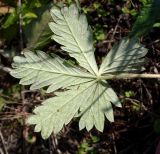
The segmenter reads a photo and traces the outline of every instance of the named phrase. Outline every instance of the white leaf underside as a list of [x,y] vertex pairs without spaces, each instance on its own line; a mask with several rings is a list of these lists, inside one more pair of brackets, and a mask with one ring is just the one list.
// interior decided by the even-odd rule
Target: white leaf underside
[[18,57],[18,56],[14,58],[14,62],[15,62],[13,66],[15,69],[11,71],[11,75],[17,78],[23,78],[20,80],[20,84],[25,85],[27,85],[32,84],[30,88],[31,90],[38,89],[43,87],[48,86],[47,92],[51,92],[56,90],[60,88],[65,88],[74,85],[82,83],[91,81],[94,79],[92,74],[90,74],[72,66],[68,64],[65,67],[65,61],[63,60],[59,57],[55,55],[50,56],[41,51],[38,51],[37,54],[34,53],[26,50],[24,54],[26,58]]
[[145,69],[141,66],[145,63],[145,59],[144,57],[147,53],[147,49],[145,48],[140,44],[139,44],[137,39],[132,38],[132,39],[127,38],[123,38],[118,44],[114,45],[110,52],[108,54],[103,61],[100,68],[99,73],[102,74],[112,73],[131,72],[139,72],[144,70]]
[[60,88],[68,88],[70,89],[62,93],[63,92],[57,92],[57,97],[50,98],[45,101],[42,106],[36,107],[34,111],[35,115],[31,116],[28,122],[31,124],[36,124],[35,131],[41,131],[43,138],[47,138],[53,132],[58,133],[62,129],[63,125],[68,124],[72,118],[77,116],[78,114],[82,116],[81,117],[79,125],[80,129],[86,128],[88,130],[92,129],[94,125],[98,130],[103,131],[104,125],[104,114],[109,121],[113,122],[114,120],[112,107],[111,102],[117,107],[121,107],[121,103],[119,101],[117,96],[110,86],[108,85],[106,81],[98,81],[95,76],[90,73],[83,71],[68,64],[66,65],[64,60],[59,57],[55,55],[50,56],[41,51],[38,51],[35,53],[28,51],[24,52],[25,57],[18,57],[18,56],[14,58],[13,70],[11,71],[11,75],[17,78],[21,78],[20,83],[24,85],[32,84],[30,88],[33,89],[38,89],[43,87],[48,86],[47,92],[51,92],[56,90]]
[[68,52],[70,56],[75,58],[84,69],[80,69],[77,67],[72,66],[68,64],[62,59],[54,54],[50,56],[40,50],[35,53],[28,51],[24,52],[24,57],[14,57],[13,69],[10,74],[16,78],[22,79],[19,82],[24,85],[31,85],[30,89],[37,89],[49,86],[46,92],[52,92],[60,88],[67,88],[68,90],[61,92],[55,92],[57,96],[44,101],[41,106],[34,108],[34,115],[30,116],[28,120],[29,124],[35,124],[35,131],[37,132],[41,131],[42,137],[46,140],[52,132],[57,133],[67,124],[75,117],[80,117],[79,126],[80,129],[86,128],[89,132],[94,126],[100,131],[103,131],[105,117],[112,122],[114,121],[112,105],[113,104],[118,107],[122,107],[116,94],[106,81],[100,80],[99,76],[115,73],[138,71],[142,70],[141,66],[144,62],[144,57],[148,51],[140,45],[135,39],[123,39],[117,46],[116,44],[103,61],[100,67],[99,71],[95,60],[93,47],[92,34],[88,25],[85,15],[79,13],[75,5],[71,5],[69,8],[65,7],[61,9],[55,7],[50,11],[54,21],[50,23],[50,29],[54,32],[53,39],[62,45],[62,49]]
[[52,10],[51,8],[51,14],[53,18],[54,22],[49,23],[49,25],[54,34],[52,37],[55,41],[62,45],[62,47],[61,47],[64,51],[68,52],[70,56],[75,58],[79,63],[79,65],[83,67],[93,74],[97,74],[98,70],[94,55],[93,41],[92,37],[92,33],[90,28],[88,25],[86,17],[84,14],[79,14],[77,7],[74,4],[69,7],[65,7],[61,9],[56,7],[55,6]]
[[[66,91],[62,93],[58,92],[56,93],[57,97],[54,97],[47,100],[43,102],[43,105],[38,107],[32,112],[36,113],[27,120],[31,124],[36,124],[35,131],[37,132],[41,131],[43,138],[48,138],[52,132],[57,133],[63,128],[63,125],[65,125],[69,123],[73,117],[77,117],[78,112],[81,116],[79,126],[80,129],[86,128],[88,131],[92,129],[94,125],[99,131],[103,131],[104,126],[105,116],[109,121],[113,122],[114,120],[113,111],[111,103],[111,100],[116,106],[121,107],[121,105],[116,95],[106,82],[99,82],[91,81],[93,82],[86,83],[76,86],[72,87],[71,90]],[[111,97],[111,95],[113,96],[115,97]]]

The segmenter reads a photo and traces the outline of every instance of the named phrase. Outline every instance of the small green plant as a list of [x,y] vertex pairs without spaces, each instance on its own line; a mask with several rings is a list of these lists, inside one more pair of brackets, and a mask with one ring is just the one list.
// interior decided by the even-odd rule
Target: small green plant
[[86,141],[84,141],[84,142],[80,144],[80,146],[78,150],[78,154],[84,154],[90,150],[90,147],[88,142]]
[[135,95],[134,92],[135,91],[130,90],[129,91],[125,91],[125,96],[128,98],[133,97]]
[[[110,122],[114,122],[114,118],[112,104],[118,107],[122,106],[116,94],[109,84],[107,80],[116,79],[143,77],[159,77],[159,75],[147,74],[131,74],[134,72],[139,72],[145,69],[141,66],[146,62],[144,57],[148,51],[139,42],[136,38],[123,38],[118,44],[114,45],[112,49],[104,59],[99,68],[98,67],[95,59],[94,52],[95,50],[93,46],[92,32],[90,27],[87,22],[86,16],[82,13],[80,11],[74,3],[68,7],[59,8],[54,6],[51,10],[51,15],[54,21],[49,23],[50,28],[54,34],[51,38],[63,46],[60,48],[65,51],[78,62],[78,66],[73,65],[68,63],[55,54],[49,55],[41,51],[34,52],[28,51],[24,51],[24,57],[15,56],[14,59],[13,68],[10,74],[15,77],[21,79],[19,84],[26,85],[31,85],[30,89],[37,89],[49,86],[46,92],[49,93],[55,91],[57,97],[50,98],[44,101],[41,106],[36,107],[33,112],[34,114],[28,118],[28,123],[36,125],[35,128],[35,132],[41,132],[43,138],[45,139],[49,137],[52,132],[57,133],[75,117],[80,117],[79,126],[80,130],[85,128],[89,131],[95,126],[98,130],[102,132],[104,128],[105,116]],[[66,89],[64,92],[56,91],[60,88]]]
[[131,34],[132,37],[135,36],[141,37],[142,36],[146,34],[147,34],[147,32],[151,30],[153,26],[157,27],[159,26],[158,23],[156,24],[160,18],[159,10],[160,6],[160,1],[158,0],[140,0],[143,4],[143,6],[140,13],[135,22],[133,26],[133,28]]
[[133,7],[132,9],[132,2],[130,1],[126,1],[126,3],[124,7],[122,8],[122,12],[125,14],[129,14],[133,16],[133,17],[136,16],[137,12]]
[[90,154],[96,154],[97,153],[96,150],[93,145],[99,144],[100,138],[97,136],[91,136],[91,137],[83,141],[80,145],[78,149],[78,154],[87,154],[85,153]]
[[95,41],[100,41],[104,40],[106,36],[105,37],[105,32],[103,27],[99,24],[96,24],[94,30],[93,29]]

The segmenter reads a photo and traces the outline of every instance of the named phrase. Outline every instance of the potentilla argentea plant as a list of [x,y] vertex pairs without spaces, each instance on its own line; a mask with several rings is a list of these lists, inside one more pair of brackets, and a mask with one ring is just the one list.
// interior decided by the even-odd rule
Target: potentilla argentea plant
[[[105,117],[112,123],[114,119],[112,104],[118,107],[122,106],[115,92],[108,84],[107,79],[119,78],[123,78],[127,77],[127,73],[135,72],[139,72],[144,69],[142,66],[145,61],[144,57],[148,51],[135,39],[125,38],[120,41],[119,44],[114,45],[112,49],[104,59],[99,69],[96,63],[95,59],[92,35],[92,31],[87,22],[86,16],[78,10],[76,5],[72,4],[71,6],[61,8],[55,7],[51,9],[51,14],[53,21],[49,25],[54,34],[51,38],[63,46],[60,47],[79,63],[79,66],[73,66],[54,54],[49,55],[41,51],[34,52],[28,51],[23,52],[25,57],[16,56],[14,59],[13,68],[10,75],[21,79],[20,82],[23,85],[31,85],[30,90],[38,89],[47,86],[49,86],[46,92],[49,93],[57,90],[60,88],[65,88],[65,92],[55,92],[56,96],[48,99],[43,102],[41,106],[36,107],[33,112],[34,114],[28,118],[28,124],[35,124],[35,132],[41,132],[43,138],[45,139],[49,137],[52,132],[57,133],[75,117],[79,117],[79,126],[80,130],[85,128],[89,131],[95,126],[99,131],[103,131],[104,127]],[[137,75],[134,73],[133,77]]]

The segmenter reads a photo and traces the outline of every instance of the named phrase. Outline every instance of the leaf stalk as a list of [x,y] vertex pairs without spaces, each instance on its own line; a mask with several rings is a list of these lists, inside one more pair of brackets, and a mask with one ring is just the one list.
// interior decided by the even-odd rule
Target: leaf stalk
[[140,78],[160,78],[160,74],[138,74],[126,73],[122,73],[120,74],[107,74],[100,76],[99,75],[99,79],[103,80],[118,79],[125,79]]

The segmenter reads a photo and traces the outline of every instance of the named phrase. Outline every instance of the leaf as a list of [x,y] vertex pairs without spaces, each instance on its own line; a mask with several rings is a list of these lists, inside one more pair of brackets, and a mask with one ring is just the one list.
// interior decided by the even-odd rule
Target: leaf
[[145,62],[144,56],[147,54],[147,49],[143,47],[143,46],[139,44],[137,39],[135,38],[130,39],[128,38],[123,38],[119,43],[119,44],[114,45],[110,52],[108,54],[103,61],[100,67],[99,74],[112,73],[132,72],[135,72],[144,70],[144,68],[142,66]]
[[106,81],[102,79],[104,73],[118,74],[122,72],[140,71],[142,69],[141,65],[145,62],[144,57],[148,51],[141,45],[140,45],[136,39],[124,38],[119,44],[114,46],[104,60],[100,68],[99,73],[94,55],[93,43],[90,29],[84,15],[79,13],[75,5],[71,5],[69,8],[65,7],[61,9],[56,7],[53,8],[51,12],[54,22],[50,23],[50,27],[54,33],[53,39],[61,44],[63,49],[68,52],[70,56],[75,58],[84,69],[71,65],[56,55],[49,55],[41,51],[34,52],[28,51],[24,52],[24,57],[20,57],[18,56],[14,58],[13,68],[10,74],[15,77],[21,79],[20,83],[24,85],[31,85],[30,89],[38,89],[49,85],[47,92],[51,92],[63,87],[65,92],[55,92],[56,97],[50,98],[45,101],[38,107],[34,108],[34,115],[30,116],[27,123],[36,125],[34,130],[37,132],[41,131],[42,137],[46,140],[52,132],[57,133],[75,117],[80,117],[79,128],[81,129],[85,128],[90,131],[95,126],[99,131],[103,131],[104,125],[105,117],[112,123],[114,120],[112,105],[113,104],[118,107],[122,107],[116,94]]
[[158,18],[159,19],[160,19],[160,15],[159,11],[160,5],[160,1],[158,0],[149,0],[142,8],[140,14],[137,18],[137,19],[134,24],[132,31],[130,35],[132,36],[130,37],[136,36],[141,37],[141,36],[146,34],[153,26]]
[[0,112],[1,112],[6,103],[6,100],[5,99],[1,97],[0,100]]
[[35,11],[38,17],[25,27],[25,35],[27,42],[27,48],[30,49],[34,50],[38,49],[42,49],[45,45],[51,42],[51,37],[52,33],[48,26],[48,22],[52,19],[51,18],[49,11],[51,9],[52,5],[53,4],[49,4],[39,8]]
[[[92,81],[87,83],[81,84],[77,86],[72,87],[71,90],[66,91],[62,93],[58,92],[56,93],[57,97],[50,98],[43,102],[43,105],[38,107],[32,112],[36,113],[27,120],[31,124],[36,124],[35,131],[37,132],[41,131],[42,137],[45,139],[49,137],[54,130],[54,133],[58,133],[63,127],[63,125],[67,125],[71,120],[72,118],[76,116],[77,112],[81,112],[82,116],[80,120],[80,129],[84,128],[85,126],[89,131],[95,124],[95,126],[98,130],[103,131],[105,118],[104,119],[104,114],[109,120],[113,122],[113,111],[111,103],[105,90],[107,90],[108,86],[108,85],[104,83],[102,84],[98,82]],[[117,101],[118,103],[118,98]]]
[[8,15],[6,20],[2,26],[2,28],[6,29],[7,28],[8,28],[13,25],[15,24],[15,23],[18,19],[18,17],[17,10],[13,10],[13,12],[9,14]]
[[50,56],[44,53],[45,52],[38,51],[37,54],[26,50],[24,54],[26,58],[23,58],[18,56],[14,57],[14,61],[15,63],[13,64],[14,70],[11,71],[11,75],[15,77],[16,78],[23,78],[20,80],[20,84],[25,85],[33,84],[30,88],[32,90],[41,88],[46,86],[50,86],[49,87],[46,92],[51,92],[56,90],[60,88],[64,88],[69,86],[78,84],[90,81],[94,79],[94,76],[90,74],[72,66],[64,63],[66,62],[56,55],[52,54],[52,56]]
[[41,88],[45,86],[49,86],[46,92],[51,92],[56,90],[60,88],[65,88],[70,89],[64,92],[60,92],[54,93],[58,96],[49,99],[45,101],[41,106],[37,107],[34,111],[35,115],[31,116],[28,121],[31,124],[36,124],[35,131],[41,131],[43,138],[48,138],[52,131],[57,134],[61,130],[63,126],[69,123],[73,117],[77,117],[78,114],[82,116],[80,120],[80,129],[83,129],[85,126],[89,131],[94,125],[98,130],[103,131],[105,118],[104,119],[104,114],[112,123],[114,120],[113,115],[113,111],[112,107],[111,102],[117,106],[117,107],[121,107],[121,103],[119,101],[117,96],[114,91],[110,87],[106,81],[100,81],[96,80],[96,76],[67,64],[59,57],[55,55],[50,56],[41,51],[37,51],[37,53],[27,51],[24,53],[25,57],[18,57],[18,56],[14,58],[13,69],[10,74],[17,78],[22,78],[20,81],[21,84],[26,85],[32,84],[31,89],[37,89]]
[[104,115],[105,115],[107,119],[111,122],[115,121],[114,120],[114,118],[112,106],[111,102],[115,104],[116,106],[121,107],[121,103],[120,103],[118,98],[115,93],[105,81],[95,82],[93,89],[89,90],[88,89],[89,93],[86,94],[85,99],[85,103],[82,104],[80,108],[80,114],[82,114],[79,124],[80,129],[86,128],[88,131],[91,130],[94,125],[98,130],[102,132],[104,128],[104,123],[105,119]]
[[37,18],[37,15],[33,12],[26,12],[28,13],[24,14],[23,19],[28,18],[29,19],[33,18]]
[[54,21],[54,22],[49,23],[49,25],[54,34],[52,37],[55,41],[62,45],[62,47],[61,47],[64,51],[68,52],[70,56],[75,58],[79,63],[79,64],[93,74],[97,74],[98,70],[94,55],[93,41],[92,37],[92,33],[90,28],[88,25],[86,17],[84,14],[79,14],[79,12],[76,6],[77,5],[72,4],[69,8],[65,7],[61,9],[57,7],[55,7],[51,10],[51,14]]

